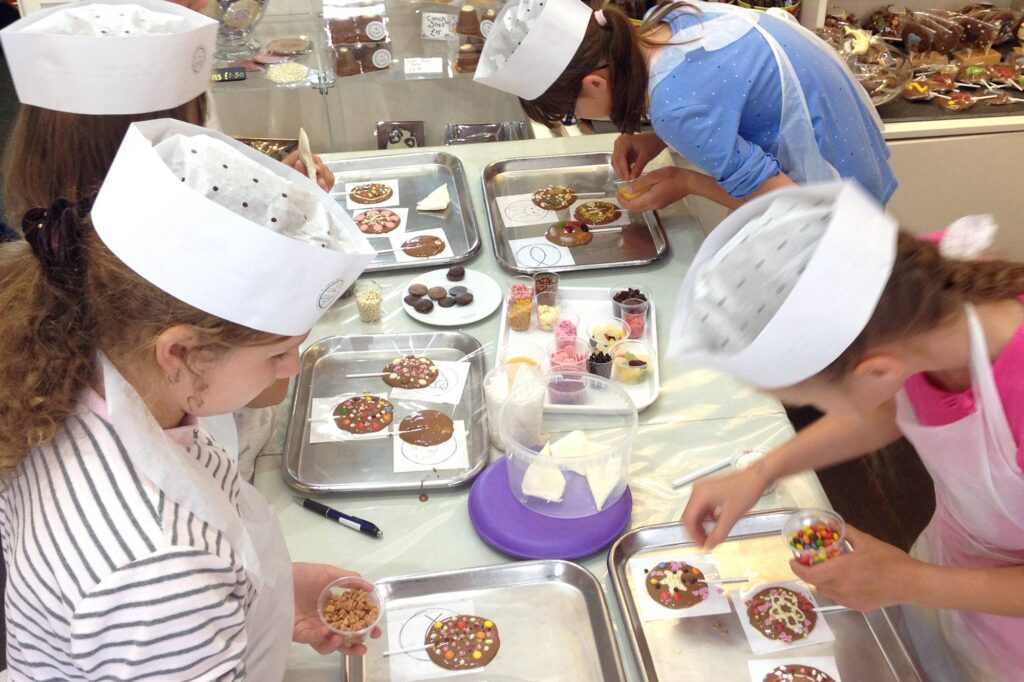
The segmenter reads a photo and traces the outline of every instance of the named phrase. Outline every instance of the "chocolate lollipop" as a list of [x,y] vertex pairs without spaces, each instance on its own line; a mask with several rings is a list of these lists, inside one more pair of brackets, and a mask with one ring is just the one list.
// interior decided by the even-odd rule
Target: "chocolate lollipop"
[[927,80],[916,80],[908,83],[901,93],[901,97],[908,101],[924,101],[932,99],[934,95]]
[[935,101],[937,105],[947,111],[956,112],[960,112],[969,109],[975,105],[976,101],[974,96],[968,93],[960,92],[954,92],[946,97],[938,97]]

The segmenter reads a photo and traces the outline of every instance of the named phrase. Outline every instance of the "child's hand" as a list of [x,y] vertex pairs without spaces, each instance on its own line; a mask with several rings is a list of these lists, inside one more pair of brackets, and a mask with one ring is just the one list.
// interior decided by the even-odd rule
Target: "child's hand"
[[[329,192],[333,187],[335,183],[334,174],[326,165],[318,155],[313,155],[313,160],[316,167],[317,183],[323,190]],[[294,151],[283,159],[282,163],[293,168],[304,175],[307,174],[306,166],[299,157],[298,151]]]
[[[694,484],[692,493],[682,516],[688,532],[697,544],[710,550],[724,540],[739,518],[755,505],[770,482],[756,465],[748,469],[734,473],[701,480]],[[716,519],[714,527],[710,534],[705,533],[702,522],[712,518]]]
[[793,571],[799,578],[815,586],[819,594],[847,607],[860,611],[867,611],[904,602],[900,595],[908,588],[912,579],[909,575],[920,562],[899,549],[847,525],[846,536],[855,551],[841,555],[809,568],[793,560],[789,563]]
[[[327,585],[337,579],[348,576],[359,576],[358,573],[341,569],[331,565],[294,562],[293,569],[295,608],[295,622],[293,630],[292,641],[302,644],[308,644],[320,654],[326,655],[338,652],[348,655],[364,655],[367,651],[365,645],[360,644],[347,648],[342,646],[342,638],[330,630],[321,620],[317,610],[317,604],[320,594]],[[381,636],[381,630],[377,626],[370,635],[375,639]]]
[[672,166],[667,166],[648,173],[631,182],[627,189],[621,190],[616,198],[626,210],[637,213],[650,210],[658,210],[678,201],[691,193],[689,181],[695,171]]

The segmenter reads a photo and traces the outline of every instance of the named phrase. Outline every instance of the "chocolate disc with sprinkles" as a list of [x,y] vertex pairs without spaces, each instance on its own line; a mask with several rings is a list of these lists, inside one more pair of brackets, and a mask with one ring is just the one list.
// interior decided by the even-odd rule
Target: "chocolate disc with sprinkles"
[[797,664],[779,665],[771,671],[764,677],[762,682],[835,682],[835,680],[828,674],[816,668],[809,666]]
[[807,638],[814,629],[818,617],[813,604],[806,596],[790,589],[782,587],[770,587],[759,592],[745,602],[747,609],[747,616],[753,628],[768,639],[789,643]]
[[364,233],[373,235],[378,234],[385,234],[394,230],[401,224],[401,219],[396,213],[387,209],[369,209],[355,216],[354,220],[358,228]]
[[435,623],[427,630],[424,645],[434,645],[426,650],[430,658],[436,665],[446,670],[465,670],[483,667],[492,661],[498,653],[500,642],[497,626],[491,621],[477,616],[459,615]]
[[613,222],[621,217],[621,212],[615,204],[605,201],[592,201],[579,205],[574,212],[574,216],[576,220],[588,225],[604,225]]
[[353,202],[364,204],[377,204],[389,200],[393,194],[392,188],[388,185],[381,183],[366,183],[352,188],[349,195]]
[[575,192],[567,187],[552,185],[535,191],[532,197],[533,203],[540,208],[552,211],[556,211],[565,209],[572,205],[576,200]]
[[438,375],[438,369],[429,358],[414,356],[407,356],[394,360],[384,367],[384,382],[390,386],[400,388],[411,389],[427,387],[435,381]]
[[334,411],[335,424],[342,430],[355,434],[365,434],[378,432],[386,428],[392,423],[394,416],[394,407],[388,400],[371,395],[360,395],[346,400],[338,405]]
[[693,607],[708,598],[709,588],[700,569],[680,561],[659,562],[651,569],[645,569],[645,578],[648,594],[662,606],[672,609],[683,609]]

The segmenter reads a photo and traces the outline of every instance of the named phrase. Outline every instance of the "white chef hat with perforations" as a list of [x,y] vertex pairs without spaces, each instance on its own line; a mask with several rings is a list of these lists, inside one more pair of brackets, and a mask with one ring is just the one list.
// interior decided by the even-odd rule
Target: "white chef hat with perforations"
[[0,38],[20,103],[52,110],[88,115],[125,115],[167,110],[183,104],[205,92],[209,84],[211,62],[219,23],[206,16],[166,0],[107,0],[103,2],[78,2],[47,9],[23,18],[0,31]]
[[528,100],[535,99],[545,92],[564,71],[582,42],[593,13],[589,6],[579,0],[512,0],[506,4],[498,15],[484,45],[473,80]]
[[898,225],[871,196],[852,180],[781,189],[749,202],[725,219],[704,241],[682,285],[674,318],[670,353],[694,364],[713,367],[764,389],[794,385],[822,371],[855,340],[869,320],[890,275],[895,259]]
[[132,123],[92,208],[92,222],[100,238],[112,252],[139,275],[176,298],[216,316],[258,330],[290,336],[306,333],[374,258],[376,252],[338,203],[302,174],[222,134],[171,119]]

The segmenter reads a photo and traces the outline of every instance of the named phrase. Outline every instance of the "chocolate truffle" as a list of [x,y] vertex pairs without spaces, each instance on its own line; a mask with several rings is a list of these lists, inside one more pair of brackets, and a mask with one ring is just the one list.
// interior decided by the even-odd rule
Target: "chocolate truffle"
[[449,281],[462,281],[465,277],[465,267],[456,265],[449,269],[446,276]]
[[455,303],[459,306],[465,306],[470,304],[474,299],[473,294],[467,291],[467,292],[460,294],[454,298]]
[[409,294],[403,299],[404,303],[411,306],[415,306],[416,303],[421,300],[422,297],[411,294]]
[[451,287],[448,291],[449,295],[454,297],[466,292],[469,290],[464,286],[457,286]]
[[456,299],[450,296],[446,296],[438,300],[438,305],[444,308],[448,308],[453,307],[456,303]]
[[433,309],[434,305],[432,301],[423,297],[414,304],[414,309],[418,312],[422,314],[430,313]]
[[421,297],[426,295],[429,289],[424,285],[420,283],[415,283],[409,286],[408,292],[415,296]]
[[448,294],[447,290],[444,287],[437,286],[429,288],[427,294],[430,298],[437,301],[447,296]]

